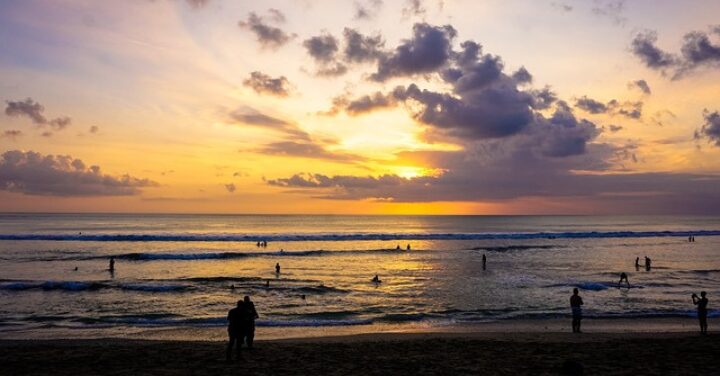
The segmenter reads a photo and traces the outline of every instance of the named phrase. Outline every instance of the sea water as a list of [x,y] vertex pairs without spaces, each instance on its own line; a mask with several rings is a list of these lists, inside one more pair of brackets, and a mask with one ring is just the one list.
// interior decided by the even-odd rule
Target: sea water
[[[586,317],[688,317],[695,312],[689,295],[707,290],[711,301],[720,294],[720,217],[660,216],[347,216],[53,214],[1,214],[0,227],[0,334],[63,328],[67,335],[90,328],[101,334],[141,328],[224,327],[227,311],[246,294],[252,297],[261,316],[257,326],[318,328],[316,327],[416,323],[428,325],[467,324],[492,321],[563,317],[568,315],[568,300],[573,288],[579,288],[585,302]],[[629,274],[630,288],[618,284],[620,272]],[[115,257],[115,272],[108,271],[109,257]],[[643,257],[652,259],[652,268],[646,271]],[[635,257],[640,257],[641,268],[635,269]],[[382,283],[370,281],[377,274]],[[711,304],[711,316],[719,313]],[[483,270],[482,255],[488,259]],[[267,248],[257,245],[267,240]]]

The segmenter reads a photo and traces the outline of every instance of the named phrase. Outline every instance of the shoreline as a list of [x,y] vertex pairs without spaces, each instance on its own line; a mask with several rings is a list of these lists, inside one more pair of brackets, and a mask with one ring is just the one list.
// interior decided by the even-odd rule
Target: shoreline
[[[440,323],[426,322],[395,324],[379,324],[315,327],[257,327],[256,332],[256,341],[309,341],[319,340],[328,341],[334,338],[370,338],[386,336],[421,336],[436,335],[446,337],[492,338],[500,335],[512,338],[527,335],[537,336],[571,334],[570,319],[528,319],[473,323]],[[150,327],[58,328],[49,328],[22,330],[0,330],[0,341],[13,340],[89,340],[98,339],[121,340],[188,341],[225,341],[227,336],[225,327],[196,327],[189,326],[164,328]],[[661,318],[604,318],[600,319],[584,318],[582,328],[583,334],[596,336],[609,335],[654,335],[686,333],[684,334],[700,333],[697,318],[663,317]],[[720,317],[708,318],[710,333],[717,332],[720,327]]]

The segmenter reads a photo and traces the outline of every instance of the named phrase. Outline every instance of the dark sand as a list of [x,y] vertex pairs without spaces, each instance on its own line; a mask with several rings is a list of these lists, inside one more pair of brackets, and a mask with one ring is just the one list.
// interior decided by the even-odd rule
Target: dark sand
[[695,332],[633,333],[488,333],[453,333],[387,333],[318,338],[266,341],[259,341],[252,352],[244,351],[243,360],[226,363],[224,359],[225,343],[218,341],[161,341],[118,339],[30,340],[0,340],[0,375],[245,375],[433,375],[437,374],[510,375],[558,375],[564,362],[573,359],[582,364],[586,375],[715,375],[720,374],[720,335],[714,332],[704,337]]

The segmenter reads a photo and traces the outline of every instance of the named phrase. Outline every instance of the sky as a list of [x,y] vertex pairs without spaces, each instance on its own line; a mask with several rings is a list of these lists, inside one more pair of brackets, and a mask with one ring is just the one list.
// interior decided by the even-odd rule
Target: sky
[[720,214],[720,85],[720,1],[607,0],[347,0],[248,1],[234,0],[130,0],[121,2],[1,0],[0,15],[0,212],[129,212],[335,214]]

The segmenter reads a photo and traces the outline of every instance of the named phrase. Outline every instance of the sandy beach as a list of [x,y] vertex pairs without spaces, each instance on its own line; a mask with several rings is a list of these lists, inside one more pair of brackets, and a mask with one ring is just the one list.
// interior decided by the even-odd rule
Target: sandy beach
[[624,319],[610,322],[587,323],[587,333],[575,334],[555,330],[561,322],[555,320],[507,324],[475,325],[473,331],[466,327],[456,327],[443,331],[404,332],[394,331],[320,337],[278,339],[272,340],[260,338],[253,351],[243,351],[243,359],[229,363],[225,362],[221,328],[213,329],[218,340],[150,340],[113,338],[109,339],[6,340],[0,341],[0,373],[10,375],[200,375],[223,374],[293,375],[322,374],[359,375],[416,374],[483,374],[498,375],[521,374],[560,374],[564,363],[571,361],[581,364],[586,375],[662,374],[667,375],[698,374],[716,374],[720,368],[718,333],[714,332],[707,336],[701,336],[695,331],[680,331],[684,324],[691,324],[690,319],[636,321]]

